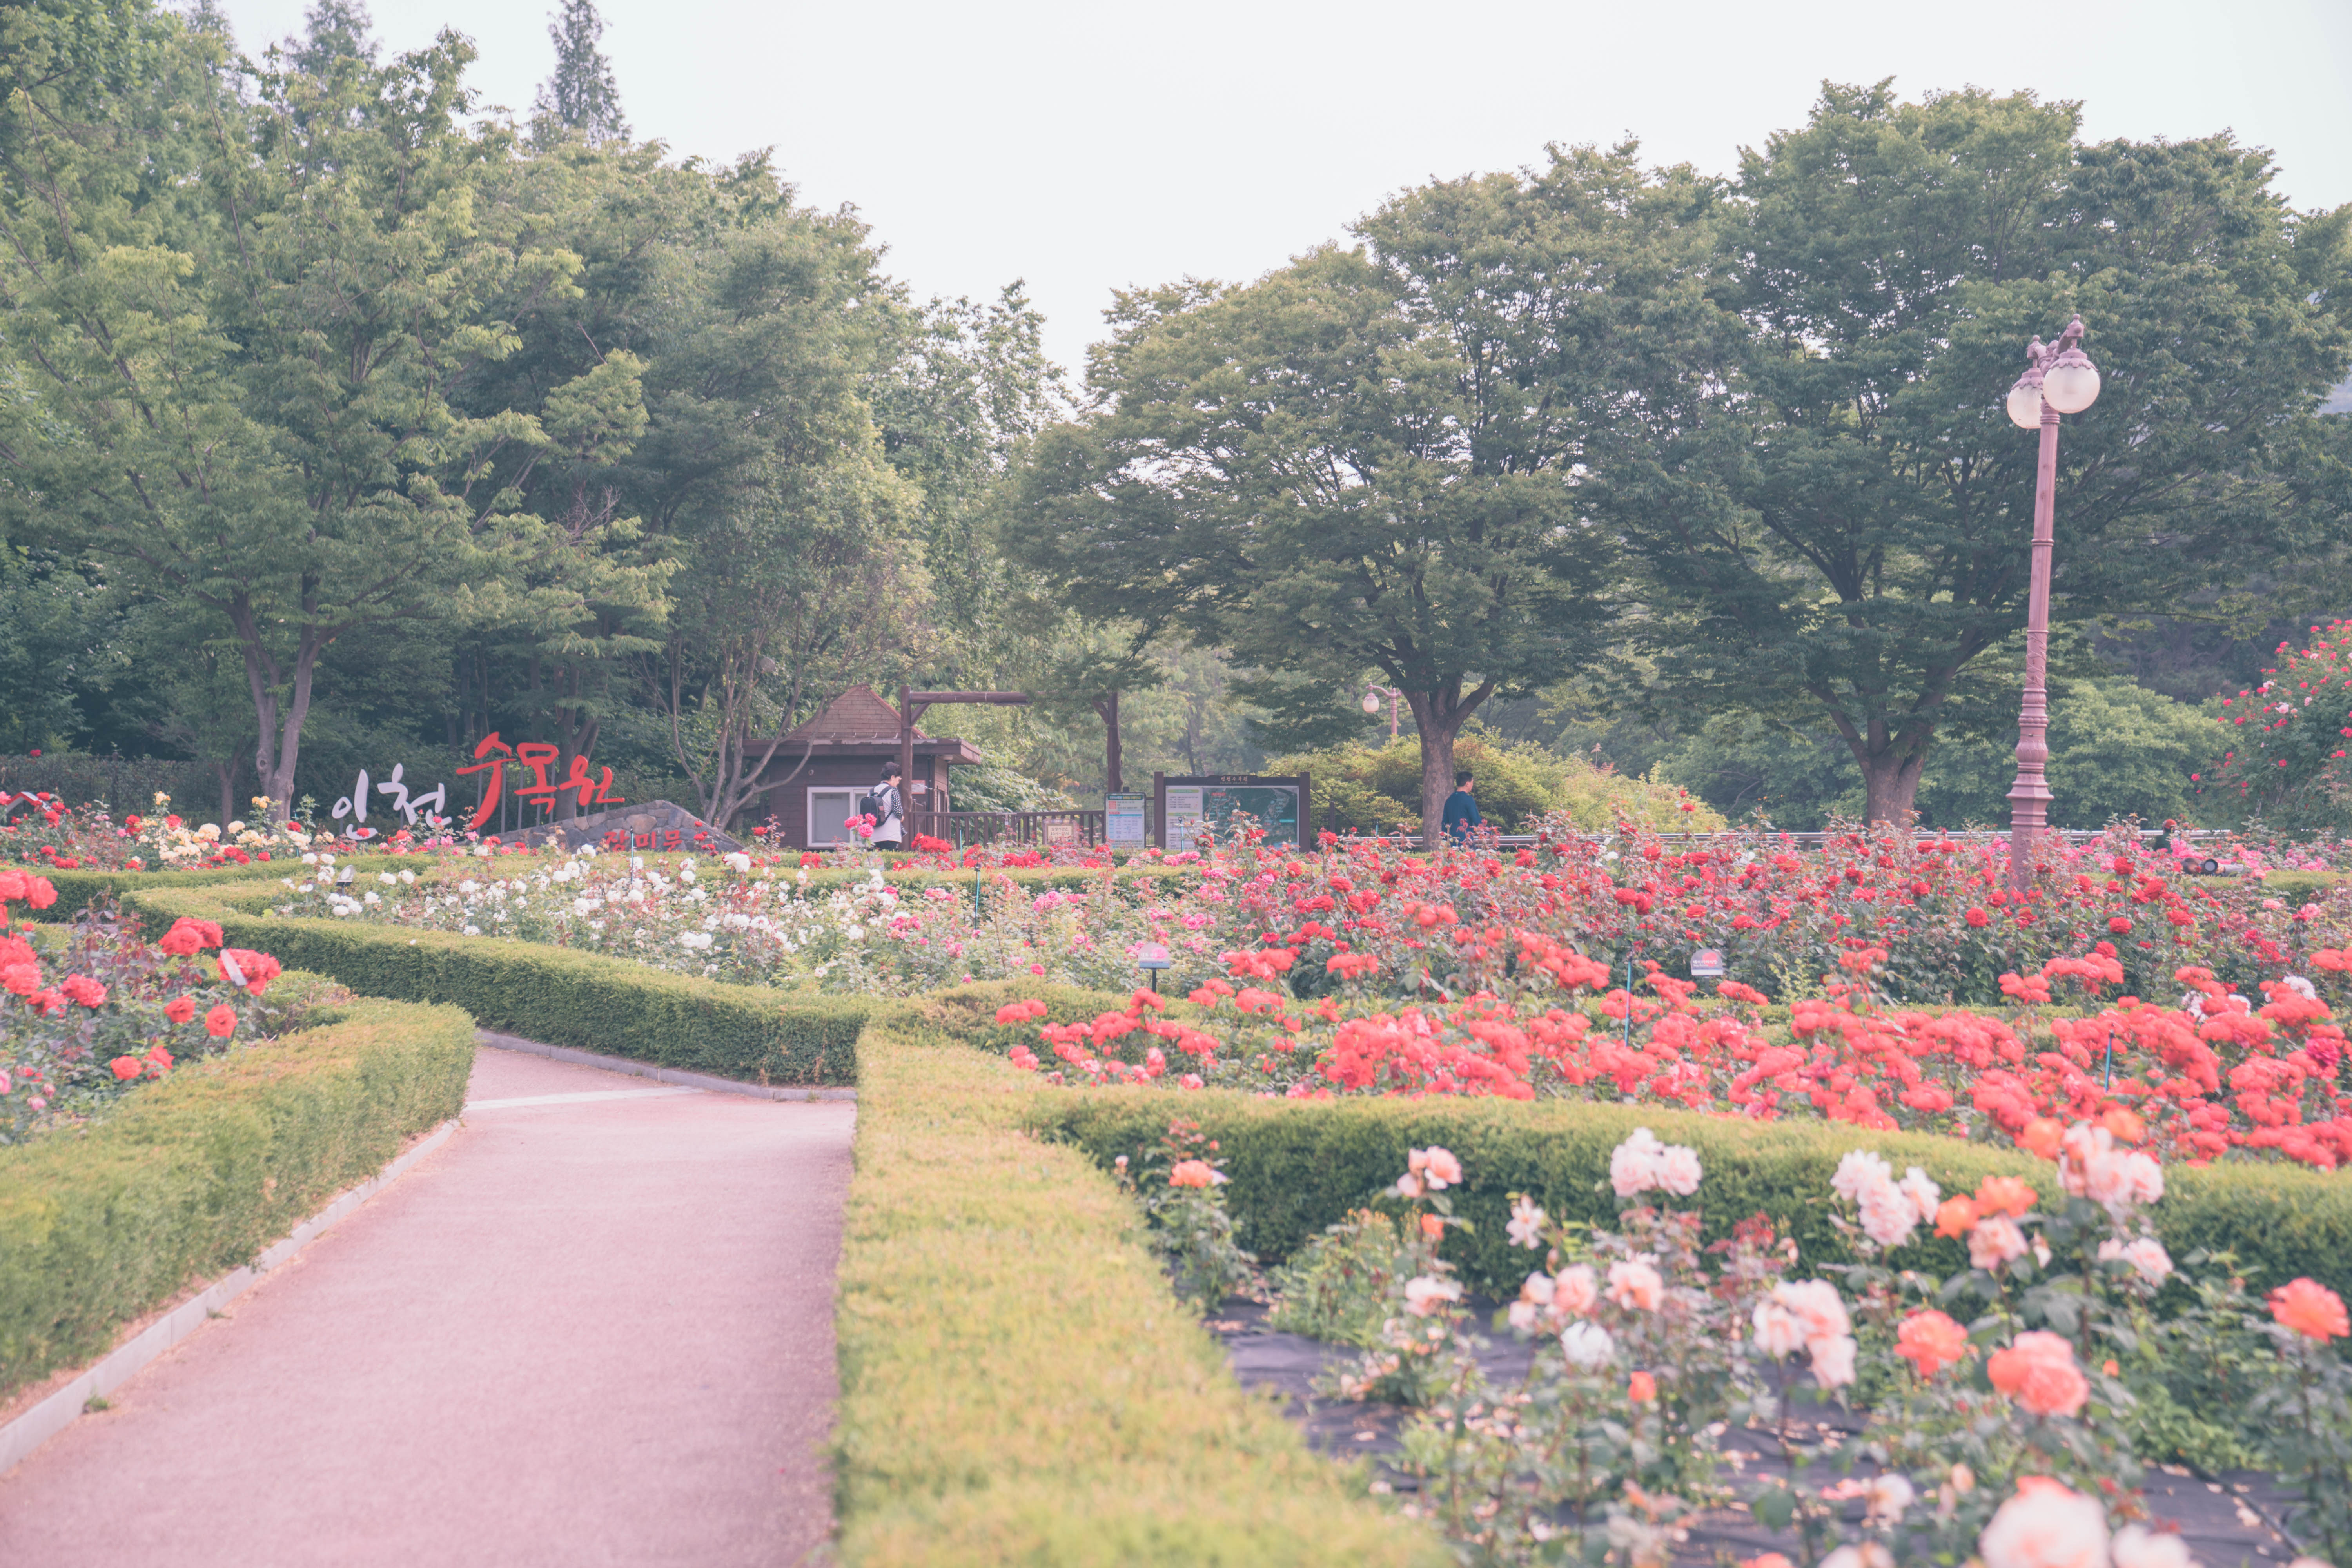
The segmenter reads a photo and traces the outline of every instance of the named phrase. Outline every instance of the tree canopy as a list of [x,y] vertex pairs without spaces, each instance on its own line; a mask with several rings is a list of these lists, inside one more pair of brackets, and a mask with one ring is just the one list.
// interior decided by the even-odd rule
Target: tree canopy
[[1601,509],[1626,539],[1650,612],[1635,632],[1658,670],[1650,701],[1684,711],[1742,710],[1787,724],[1825,719],[1856,757],[1873,819],[1906,812],[1937,732],[1992,735],[2011,725],[2010,703],[1979,661],[2024,624],[2036,440],[2007,423],[2000,403],[2027,342],[2081,313],[2105,391],[2061,434],[2052,617],[2060,625],[2173,609],[2215,581],[2326,543],[2337,510],[2304,503],[2307,479],[2342,434],[2315,409],[2352,357],[2352,211],[2297,216],[2271,187],[2267,158],[2223,135],[2180,142],[2080,142],[2077,106],[1969,90],[1903,102],[1884,84],[1826,89],[1808,125],[1748,153],[1717,216],[1721,242],[1707,265],[1710,291],[1736,333],[1641,391],[1661,412],[1600,464]]

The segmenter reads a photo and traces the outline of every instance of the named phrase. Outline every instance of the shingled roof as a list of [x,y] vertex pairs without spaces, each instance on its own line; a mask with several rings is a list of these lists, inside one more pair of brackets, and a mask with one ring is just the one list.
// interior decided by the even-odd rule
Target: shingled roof
[[[864,684],[850,688],[818,715],[783,736],[782,745],[838,744],[870,745],[886,742],[896,744],[899,735],[901,718],[898,709]],[[913,731],[918,742],[932,739],[919,725]]]

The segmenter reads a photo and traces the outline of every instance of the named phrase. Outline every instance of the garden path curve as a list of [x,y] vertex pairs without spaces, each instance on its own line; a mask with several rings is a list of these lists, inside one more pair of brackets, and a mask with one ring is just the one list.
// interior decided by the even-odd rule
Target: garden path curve
[[855,1106],[780,1102],[676,1088],[503,1049],[478,1052],[464,1124],[449,1142],[113,1394],[111,1409],[79,1420],[0,1480],[0,1563],[83,1565],[328,1564],[793,1564],[826,1537],[832,1521],[823,1452],[835,1393],[832,1300]]

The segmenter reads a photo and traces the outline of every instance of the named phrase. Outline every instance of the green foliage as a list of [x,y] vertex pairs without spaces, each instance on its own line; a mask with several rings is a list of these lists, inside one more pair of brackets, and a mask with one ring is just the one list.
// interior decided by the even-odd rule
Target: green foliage
[[2014,721],[1979,661],[2012,640],[2025,616],[2037,443],[2008,422],[2000,404],[2031,336],[2052,337],[2079,310],[2106,391],[2060,438],[2055,553],[2064,588],[2051,608],[2061,623],[2172,609],[2215,576],[2321,544],[2338,508],[2310,481],[2334,438],[2315,410],[2352,357],[2346,213],[2298,217],[2272,188],[2268,157],[2222,135],[2174,142],[2078,142],[2079,107],[1968,89],[1905,103],[1885,84],[1827,87],[1808,124],[1748,151],[1722,214],[1720,256],[1708,264],[1735,346],[1713,338],[1634,394],[1654,416],[1596,464],[1598,509],[1625,530],[1651,613],[1634,630],[1658,664],[1652,705],[1679,712],[1746,710],[1834,730],[1856,759],[1873,819],[1909,809],[1932,739],[1942,731],[1993,736]]
[[[1287,707],[1339,709],[1369,669],[1403,690],[1414,714],[1422,766],[1414,816],[1433,830],[1462,725],[1488,698],[1522,692],[1590,659],[1609,614],[1610,536],[1590,526],[1571,477],[1621,399],[1627,355],[1677,337],[1683,315],[1706,313],[1669,258],[1705,241],[1677,226],[1697,197],[1688,182],[1644,183],[1625,151],[1559,154],[1542,175],[1472,177],[1410,192],[1362,222],[1360,249],[1324,247],[1244,288],[1192,282],[1124,295],[1088,374],[1102,412],[1088,423],[1052,427],[1035,443],[1006,537],[1013,553],[1081,609],[1216,645],[1269,676],[1295,676]],[[1559,279],[1557,288],[1528,288],[1512,274]]]
[[[2054,686],[2050,705],[2050,824],[2062,828],[2096,830],[2116,818],[2134,816],[2151,827],[2169,820],[2203,824],[2211,807],[2196,798],[2191,775],[2210,760],[2215,727],[2209,712],[2115,677],[2063,681]],[[1821,829],[1833,817],[1859,819],[1866,805],[1862,776],[1849,748],[1832,732],[1777,728],[1752,715],[1713,718],[1666,758],[1661,771],[1730,817],[1762,808],[1781,829]],[[1989,699],[2012,714],[2011,729],[2000,734],[1942,739],[1920,772],[1915,803],[1921,823],[1952,827],[2008,822],[2007,793],[2015,777],[2015,688],[2000,688]]]
[[160,929],[184,914],[219,921],[232,944],[272,952],[284,964],[329,974],[362,994],[456,1004],[467,1009],[484,1027],[520,1035],[540,1042],[602,1051],[670,1067],[777,1086],[856,1083],[856,1041],[872,1005],[856,998],[788,998],[774,991],[667,973],[629,962],[539,944],[321,920],[285,920],[252,913],[284,890],[273,880],[215,891],[130,890],[124,905]]
[[1298,1249],[1269,1279],[1276,1298],[1267,1323],[1276,1330],[1368,1350],[1380,1344],[1389,1300],[1400,1286],[1413,1256],[1394,1217],[1372,1209],[1353,1209]]
[[240,1266],[333,1194],[380,1168],[408,1137],[459,1113],[473,1059],[473,1021],[457,1009],[369,1001],[353,1005],[342,1021],[185,1067],[132,1098],[90,1130],[0,1149],[0,1396],[103,1352],[120,1327],[166,1300],[187,1283]]
[[[1603,828],[1624,817],[1658,831],[1703,831],[1722,828],[1724,820],[1709,808],[1684,813],[1682,792],[1660,783],[1626,778],[1577,758],[1562,758],[1537,746],[1511,744],[1471,727],[1454,742],[1454,766],[1475,772],[1480,811],[1488,824],[1504,832],[1530,832],[1540,816],[1561,813],[1582,827]],[[1377,834],[1417,822],[1421,769],[1419,747],[1402,737],[1383,746],[1352,745],[1272,759],[1265,765],[1268,773],[1310,773],[1318,829]]]
[[208,869],[131,871],[81,870],[63,871],[36,868],[56,889],[57,900],[45,910],[18,907],[26,917],[45,922],[66,922],[93,905],[131,902],[127,896],[141,891],[253,882],[257,868],[243,866],[226,866]]
[[[1696,1150],[1707,1173],[1699,1194],[1712,1238],[1755,1213],[1768,1214],[1815,1264],[1853,1261],[1845,1236],[1831,1224],[1830,1176],[1846,1151],[1876,1149],[1898,1169],[1916,1163],[1948,1191],[1971,1190],[1988,1174],[2020,1174],[2049,1196],[2055,1192],[2054,1167],[2022,1155],[1938,1136],[1864,1131],[1822,1121],[1755,1122],[1664,1110],[1576,1102],[1467,1100],[1288,1101],[1212,1090],[1184,1096],[1181,1110],[1222,1146],[1234,1178],[1227,1199],[1262,1258],[1280,1262],[1404,1171],[1409,1149],[1440,1144],[1463,1161],[1467,1184],[1448,1194],[1475,1232],[1448,1237],[1446,1254],[1478,1288],[1511,1292],[1526,1272],[1525,1256],[1509,1247],[1506,1228],[1511,1193],[1528,1193],[1558,1219],[1609,1226],[1618,1212],[1607,1178],[1609,1153],[1639,1125]],[[2251,1279],[2272,1284],[2306,1274],[2340,1291],[2352,1289],[2352,1179],[2282,1163],[2232,1163],[2167,1170],[2168,1195],[2150,1211],[2158,1235],[2174,1256],[2230,1251]],[[1034,1100],[1029,1121],[1045,1136],[1071,1139],[1103,1163],[1150,1144],[1165,1126],[1164,1091],[1092,1089]],[[1959,1243],[1921,1236],[1900,1261],[1940,1277],[1967,1267]]]
[[1436,1564],[1447,1560],[1433,1536],[1365,1500],[1350,1472],[1312,1454],[1275,1408],[1242,1394],[1193,1314],[1175,1301],[1145,1244],[1137,1209],[1076,1150],[1036,1143],[1024,1130],[1023,1108],[1043,1096],[1032,1080],[952,1042],[984,1025],[990,998],[959,993],[879,1016],[859,1046],[865,1064],[835,1315],[843,1386],[834,1439],[841,1557],[849,1564],[1138,1563]]

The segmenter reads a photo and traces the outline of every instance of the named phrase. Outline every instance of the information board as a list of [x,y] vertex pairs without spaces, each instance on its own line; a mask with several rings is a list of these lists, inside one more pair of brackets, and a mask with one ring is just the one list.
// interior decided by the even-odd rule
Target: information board
[[1309,829],[1306,812],[1310,799],[1307,776],[1261,777],[1244,775],[1175,778],[1155,775],[1155,790],[1160,804],[1160,843],[1171,853],[1194,848],[1204,831],[1227,841],[1234,832],[1234,818],[1246,813],[1265,832],[1266,844],[1303,847]]
[[1140,849],[1146,842],[1146,797],[1140,795],[1115,794],[1107,797],[1105,812],[1105,841],[1113,848]]

